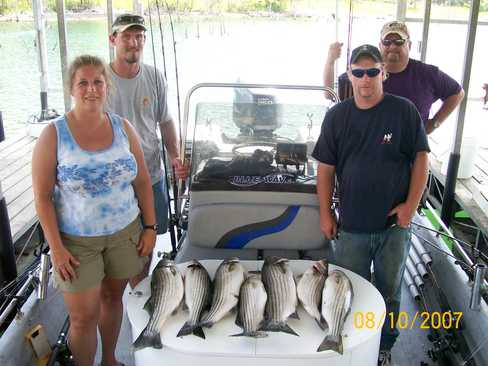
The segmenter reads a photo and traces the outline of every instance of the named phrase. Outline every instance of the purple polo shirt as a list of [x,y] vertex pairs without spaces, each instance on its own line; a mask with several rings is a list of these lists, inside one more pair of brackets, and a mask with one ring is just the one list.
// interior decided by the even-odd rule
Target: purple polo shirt
[[406,69],[399,73],[389,73],[388,78],[383,82],[384,91],[396,95],[402,96],[408,99],[414,103],[418,110],[424,123],[428,120],[431,107],[433,103],[440,99],[443,101],[452,95],[458,94],[462,87],[452,78],[437,67],[410,58]]
[[[428,120],[431,107],[433,103],[440,99],[444,101],[447,97],[460,93],[461,87],[455,80],[435,66],[418,61],[410,58],[406,69],[399,73],[389,73],[388,77],[383,84],[384,93],[385,92],[404,97],[412,101],[418,110],[424,123]],[[352,87],[346,73],[339,76],[339,92],[342,100],[348,97],[352,96]]]

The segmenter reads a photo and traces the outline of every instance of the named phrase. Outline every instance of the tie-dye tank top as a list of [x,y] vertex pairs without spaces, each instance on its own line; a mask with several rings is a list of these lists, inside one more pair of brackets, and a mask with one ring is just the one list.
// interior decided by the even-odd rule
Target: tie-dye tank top
[[129,142],[120,117],[114,114],[108,114],[112,126],[113,138],[112,144],[108,148],[97,151],[82,150],[73,137],[67,123],[66,116],[61,117],[54,122],[57,133],[57,177],[54,192],[54,200],[60,232],[78,236],[93,236],[110,235],[122,229],[135,220],[140,212],[132,183],[137,174],[137,164],[134,156],[131,152]]

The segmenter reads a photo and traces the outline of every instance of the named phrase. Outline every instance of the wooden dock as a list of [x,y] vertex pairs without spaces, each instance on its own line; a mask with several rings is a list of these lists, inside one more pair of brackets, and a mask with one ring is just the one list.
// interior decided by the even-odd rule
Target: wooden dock
[[14,243],[24,235],[36,222],[37,218],[34,206],[31,173],[31,161],[33,148],[35,144],[36,138],[28,136],[24,134],[11,135],[11,137],[0,143],[0,180],[2,183],[2,190],[6,201],[13,241]]

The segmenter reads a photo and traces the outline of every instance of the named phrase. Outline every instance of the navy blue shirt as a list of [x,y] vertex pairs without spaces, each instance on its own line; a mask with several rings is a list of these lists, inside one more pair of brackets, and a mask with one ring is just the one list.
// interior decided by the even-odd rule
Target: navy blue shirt
[[430,151],[421,117],[413,104],[404,98],[385,93],[383,100],[371,109],[357,109],[353,97],[334,106],[326,115],[322,125],[320,136],[315,146],[312,156],[320,162],[335,166],[339,184],[340,212],[341,228],[348,232],[365,233],[378,232],[386,229],[389,211],[407,198],[412,166],[417,152]]

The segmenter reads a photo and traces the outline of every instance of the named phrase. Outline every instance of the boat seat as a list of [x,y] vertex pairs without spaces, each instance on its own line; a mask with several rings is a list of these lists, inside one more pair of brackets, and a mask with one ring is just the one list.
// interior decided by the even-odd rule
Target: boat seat
[[326,242],[325,238],[320,229],[318,196],[314,193],[288,192],[258,192],[254,191],[250,194],[245,191],[192,191],[187,234],[178,257],[187,259],[220,258],[236,256],[242,258],[257,259],[259,249],[264,256],[269,252],[289,252],[291,256],[296,256],[299,251],[303,252],[324,249]]

